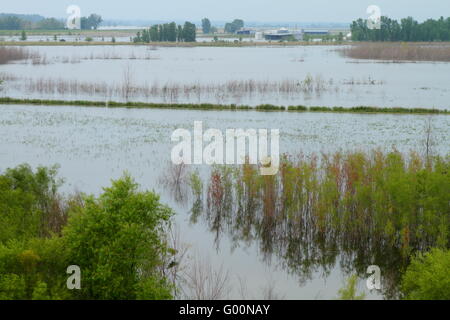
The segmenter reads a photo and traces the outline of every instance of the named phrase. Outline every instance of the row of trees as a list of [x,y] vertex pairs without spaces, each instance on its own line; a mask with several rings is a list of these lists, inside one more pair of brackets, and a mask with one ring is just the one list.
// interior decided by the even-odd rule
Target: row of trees
[[[39,30],[60,30],[66,28],[65,22],[54,18],[28,19],[24,16],[10,15],[2,15],[0,18],[0,30],[30,30],[34,29]],[[97,29],[102,21],[103,21],[101,16],[96,14],[92,14],[87,17],[82,17],[80,21],[81,25],[81,29],[86,30]]]
[[[230,23],[226,23],[224,27],[224,31],[227,33],[235,33],[239,30],[244,27],[244,21],[240,19],[236,19]],[[202,19],[202,30],[203,34],[210,34],[215,33],[217,32],[217,28],[211,25],[211,21],[207,18],[203,18],[205,19]]]
[[98,28],[100,24],[103,20],[101,16],[97,14],[92,14],[87,17],[82,17],[80,21],[80,26],[82,30],[87,30],[98,29]]
[[357,41],[450,41],[450,17],[446,19],[442,17],[436,20],[430,19],[420,23],[411,17],[402,19],[399,21],[383,16],[381,19],[381,29],[369,29],[367,25],[367,21],[362,19],[358,19],[351,24],[352,40]]
[[25,20],[16,16],[4,16],[0,18],[0,30],[12,30],[35,29],[50,30],[59,29],[63,29],[65,26],[63,22],[53,18],[48,18],[44,19],[34,22]]
[[244,21],[240,19],[236,19],[232,21],[234,22],[228,23],[226,23],[224,29],[226,33],[235,33],[239,30],[244,27]]
[[196,25],[192,23],[187,22],[182,26],[173,22],[169,23],[156,25],[151,26],[149,29],[145,29],[140,32],[139,31],[134,39],[134,43],[144,42],[142,43],[159,42],[196,42]]

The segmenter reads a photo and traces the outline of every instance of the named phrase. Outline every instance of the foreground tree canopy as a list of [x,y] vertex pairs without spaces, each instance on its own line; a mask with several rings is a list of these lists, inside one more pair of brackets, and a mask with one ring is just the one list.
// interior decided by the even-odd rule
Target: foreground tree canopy
[[[160,204],[158,196],[151,192],[139,192],[136,185],[128,175],[116,181],[98,197],[79,195],[64,199],[58,194],[57,189],[60,183],[56,177],[56,168],[38,168],[34,173],[29,166],[23,165],[14,169],[10,169],[0,176],[0,299],[168,299],[172,297],[172,287],[163,275],[163,259],[170,251],[165,242],[164,231],[170,222],[172,210]],[[66,285],[69,275],[65,272],[70,265],[80,266],[81,276],[81,290],[68,290]]]

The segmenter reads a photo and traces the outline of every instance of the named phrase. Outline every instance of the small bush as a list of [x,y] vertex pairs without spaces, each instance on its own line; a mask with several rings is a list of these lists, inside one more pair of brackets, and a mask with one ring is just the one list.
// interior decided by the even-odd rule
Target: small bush
[[450,250],[434,249],[429,252],[424,254],[419,254],[414,258],[413,258],[404,275],[402,281],[402,290],[405,299],[412,300],[450,300],[450,278],[449,274],[450,268]]

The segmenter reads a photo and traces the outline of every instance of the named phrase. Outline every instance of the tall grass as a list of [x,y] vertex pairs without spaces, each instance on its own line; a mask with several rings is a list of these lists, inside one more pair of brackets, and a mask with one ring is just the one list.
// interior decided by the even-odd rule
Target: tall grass
[[415,61],[446,62],[450,62],[450,46],[446,45],[417,44],[397,43],[364,43],[345,47],[345,48],[337,50],[345,56],[355,59],[360,59],[381,60],[398,62],[403,61]]
[[[325,93],[336,93],[342,90],[344,86],[367,85],[382,85],[383,82],[372,79],[347,79],[339,83],[331,79],[325,79],[319,75],[314,77],[308,74],[304,79],[285,79],[277,81],[271,80],[231,80],[221,83],[184,83],[170,82],[162,83],[158,82],[139,84],[134,83],[132,71],[125,67],[122,83],[91,82],[53,78],[24,78],[14,84],[15,90],[24,91],[30,94],[57,94],[61,96],[68,95],[100,96],[101,98],[110,97],[120,98],[126,101],[133,99],[144,99],[157,98],[169,102],[176,102],[182,99],[200,101],[207,98],[214,99],[219,103],[229,100],[238,101],[244,98],[250,99],[256,95],[260,97],[270,97],[276,95],[289,98],[314,95],[319,96]],[[44,64],[49,63],[45,57],[33,58],[33,64]]]
[[29,59],[32,58],[38,58],[38,54],[30,51],[21,47],[10,47],[0,46],[0,64],[6,64],[12,61],[23,60]]

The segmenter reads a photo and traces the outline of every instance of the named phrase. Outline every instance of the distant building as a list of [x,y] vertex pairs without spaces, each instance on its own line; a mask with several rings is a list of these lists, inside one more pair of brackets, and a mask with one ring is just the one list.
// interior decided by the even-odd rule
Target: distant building
[[255,34],[255,30],[242,28],[243,29],[238,30],[236,33],[236,34],[241,35],[250,35]]
[[303,34],[308,35],[328,35],[330,33],[329,30],[319,29],[304,29],[303,32]]
[[302,31],[291,31],[285,28],[281,28],[281,29],[265,32],[264,33],[264,38],[267,40],[285,40],[294,38],[296,40],[301,40],[303,39],[303,35]]

